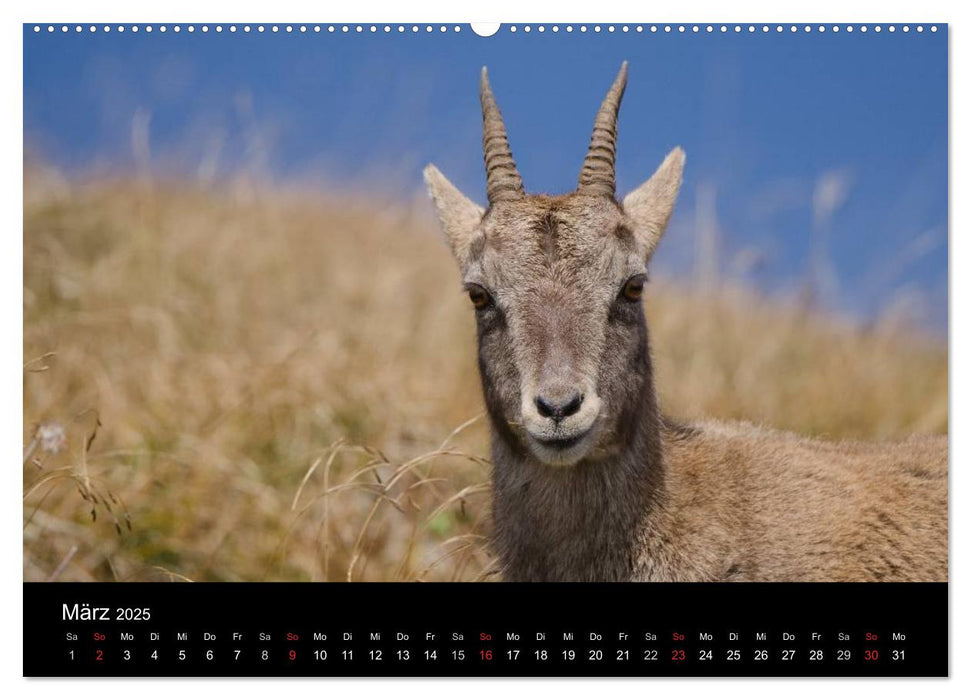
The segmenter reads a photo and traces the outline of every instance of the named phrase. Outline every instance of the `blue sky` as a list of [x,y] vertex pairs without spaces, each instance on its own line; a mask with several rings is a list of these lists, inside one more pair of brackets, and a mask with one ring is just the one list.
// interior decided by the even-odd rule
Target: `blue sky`
[[36,33],[24,27],[24,129],[27,148],[70,173],[132,170],[131,128],[136,114],[148,119],[153,167],[176,174],[224,176],[250,166],[281,180],[329,181],[412,198],[421,187],[420,168],[432,161],[473,198],[484,200],[477,80],[480,66],[487,65],[527,190],[557,192],[573,189],[598,105],[623,59],[630,62],[629,82],[619,122],[618,188],[623,194],[648,177],[673,145],[681,145],[688,153],[684,190],[656,263],[661,270],[689,278],[696,266],[697,231],[717,231],[719,272],[777,294],[790,294],[804,285],[811,270],[822,304],[867,321],[891,306],[905,304],[933,330],[947,328],[947,31],[841,33],[586,33],[502,31],[490,38],[477,37],[465,25],[460,33],[249,33]]

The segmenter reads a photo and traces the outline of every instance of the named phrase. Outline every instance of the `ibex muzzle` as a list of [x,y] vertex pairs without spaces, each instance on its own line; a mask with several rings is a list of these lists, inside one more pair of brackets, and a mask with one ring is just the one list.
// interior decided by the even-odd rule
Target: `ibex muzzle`
[[595,441],[597,420],[600,414],[601,401],[598,395],[598,348],[602,346],[602,339],[590,337],[598,324],[574,293],[568,287],[548,278],[524,306],[522,333],[516,334],[528,339],[528,350],[522,353],[521,364],[520,409],[526,438],[534,452],[545,462],[552,464],[570,464],[582,457],[589,445]]

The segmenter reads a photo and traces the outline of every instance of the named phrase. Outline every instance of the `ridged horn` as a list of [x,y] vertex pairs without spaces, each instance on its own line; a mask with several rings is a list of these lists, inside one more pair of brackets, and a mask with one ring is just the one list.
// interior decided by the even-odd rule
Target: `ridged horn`
[[614,198],[616,189],[615,178],[615,167],[617,128],[617,118],[627,79],[627,62],[624,61],[614,82],[603,101],[595,120],[590,144],[580,173],[577,192],[583,194],[604,195]]
[[509,146],[506,130],[497,104],[492,92],[488,79],[487,69],[483,66],[481,74],[480,90],[483,124],[483,142],[484,158],[487,180],[487,194],[490,204],[500,201],[518,199],[525,195],[524,187]]

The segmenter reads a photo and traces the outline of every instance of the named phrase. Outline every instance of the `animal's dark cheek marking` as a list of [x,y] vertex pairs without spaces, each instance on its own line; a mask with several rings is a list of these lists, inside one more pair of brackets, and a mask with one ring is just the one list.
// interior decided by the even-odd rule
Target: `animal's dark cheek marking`
[[476,319],[479,339],[493,336],[495,333],[506,330],[506,325],[504,316],[499,309],[493,305],[476,312]]
[[644,313],[641,304],[624,299],[614,301],[611,305],[608,317],[608,323],[626,326],[637,326],[644,322]]

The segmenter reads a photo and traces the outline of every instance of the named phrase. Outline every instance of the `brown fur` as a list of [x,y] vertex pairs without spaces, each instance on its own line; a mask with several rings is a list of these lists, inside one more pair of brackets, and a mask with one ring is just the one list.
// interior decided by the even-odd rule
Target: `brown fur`
[[[672,437],[666,431],[663,446],[666,478],[664,503],[657,518],[648,517],[639,537],[641,558],[635,578],[650,580],[849,581],[931,581],[947,579],[947,437],[916,437],[898,444],[818,441],[742,423],[711,422],[697,423],[697,432],[689,438]],[[656,556],[666,542],[678,542],[677,555]]]
[[[487,294],[489,302],[477,309],[479,360],[484,394],[493,432],[495,539],[505,577],[510,580],[779,581],[919,581],[947,579],[947,437],[914,438],[899,444],[829,443],[749,425],[706,422],[681,426],[661,417],[655,393],[647,328],[641,303],[627,295],[627,283],[642,276],[669,219],[680,186],[684,155],[674,149],[652,178],[619,203],[612,194],[613,162],[604,170],[604,142],[614,148],[616,110],[627,76],[624,68],[600,111],[588,161],[598,177],[596,194],[584,189],[564,196],[528,195],[511,187],[490,189],[499,193],[485,210],[467,199],[431,165],[425,178],[467,286]],[[500,149],[503,182],[520,183],[490,89],[484,81],[493,146]],[[546,406],[573,407],[551,416]]]

